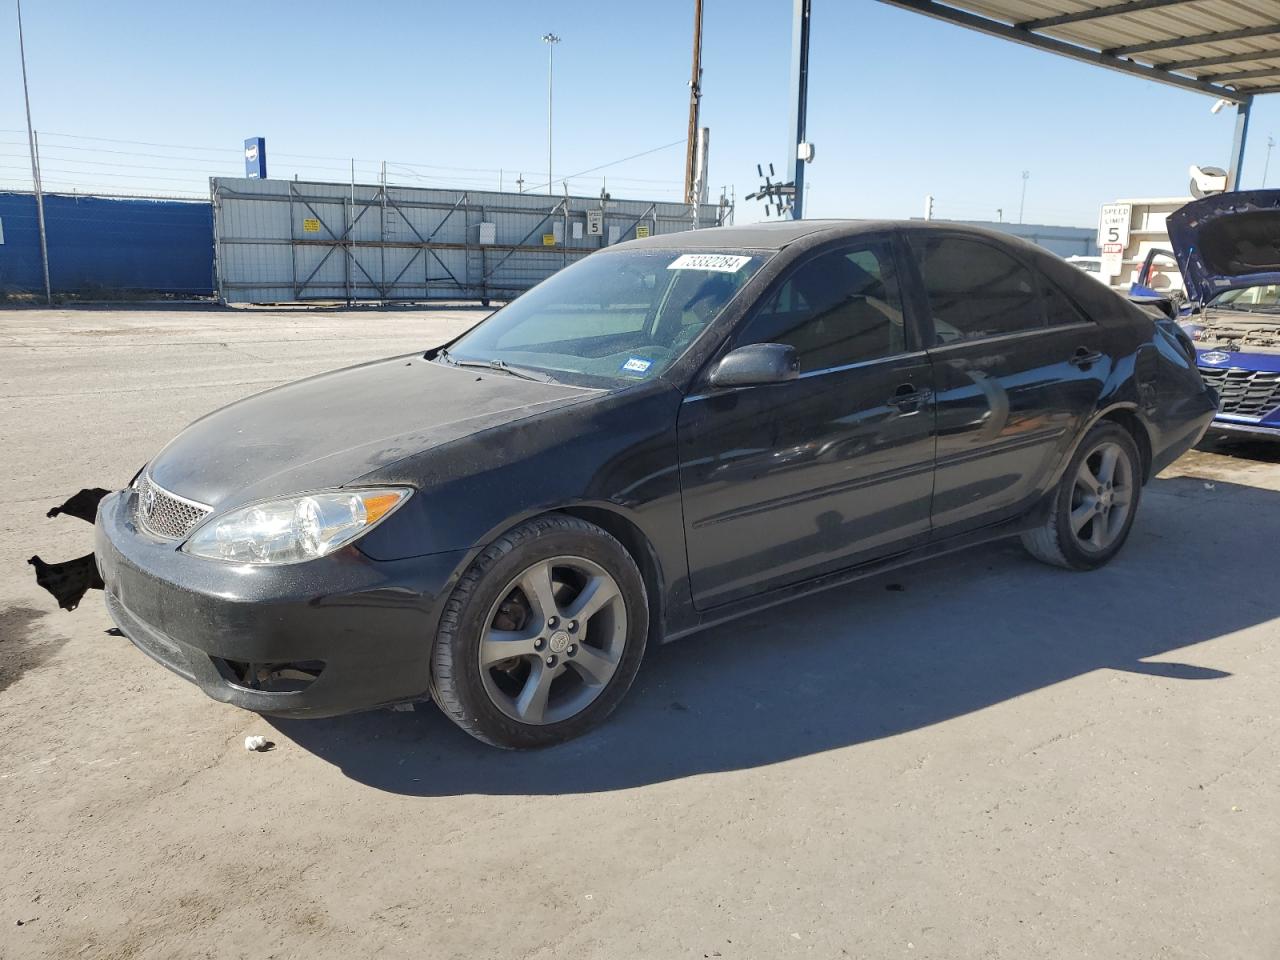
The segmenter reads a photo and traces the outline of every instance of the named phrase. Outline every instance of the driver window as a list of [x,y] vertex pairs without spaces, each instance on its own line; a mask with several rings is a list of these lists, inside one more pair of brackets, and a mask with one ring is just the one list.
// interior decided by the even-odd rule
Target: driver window
[[894,355],[905,351],[904,315],[890,247],[884,241],[825,252],[803,264],[768,298],[746,325],[736,345],[773,342],[792,345],[798,354],[801,372],[811,372]]

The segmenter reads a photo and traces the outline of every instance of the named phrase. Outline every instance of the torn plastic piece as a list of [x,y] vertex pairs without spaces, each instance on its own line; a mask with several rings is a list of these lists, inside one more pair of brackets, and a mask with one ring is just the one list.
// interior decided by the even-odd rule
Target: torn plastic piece
[[104,584],[98,571],[94,553],[60,563],[46,563],[37,555],[30,558],[27,562],[36,568],[36,582],[54,596],[61,608],[70,611],[74,610],[89,589],[104,589]]
[[112,491],[101,488],[87,488],[81,490],[60,505],[49,510],[45,516],[52,518],[60,514],[71,516],[91,523],[95,521],[97,508],[101,500]]
[[274,747],[274,743],[261,735],[253,735],[245,737],[244,746],[246,751],[255,752],[264,752],[268,751]]

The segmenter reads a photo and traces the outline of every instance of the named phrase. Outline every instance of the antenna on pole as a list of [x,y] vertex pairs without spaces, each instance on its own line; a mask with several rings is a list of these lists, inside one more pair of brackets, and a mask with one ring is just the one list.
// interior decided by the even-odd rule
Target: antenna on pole
[[778,216],[789,216],[792,211],[792,206],[796,193],[796,186],[794,181],[782,183],[774,181],[775,172],[773,164],[769,163],[769,175],[763,173],[762,165],[757,164],[757,172],[763,183],[756,191],[746,196],[747,200],[765,200],[765,216],[770,216],[775,207]]
[[691,78],[689,82],[690,92],[689,117],[687,136],[685,181],[685,203],[696,204],[695,187],[697,145],[701,91],[701,63],[703,8],[703,0],[694,0],[694,21],[692,67]]

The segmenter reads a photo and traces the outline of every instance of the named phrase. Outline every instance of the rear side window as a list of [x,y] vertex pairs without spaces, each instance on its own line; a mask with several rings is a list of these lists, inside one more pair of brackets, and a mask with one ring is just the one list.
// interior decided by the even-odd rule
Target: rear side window
[[878,242],[847,247],[820,254],[797,269],[761,307],[747,323],[736,345],[775,342],[795,347],[803,373],[871,360],[905,352],[904,320],[899,286],[889,246]]
[[1045,321],[1036,287],[1036,280],[1031,271],[1005,252],[985,243],[964,238],[942,236],[918,239],[913,244],[919,258],[924,286],[934,324],[936,343],[941,344],[1044,328]]
[[1048,327],[1068,325],[1088,321],[1087,317],[1066,294],[1044,275],[1040,275],[1041,288]]

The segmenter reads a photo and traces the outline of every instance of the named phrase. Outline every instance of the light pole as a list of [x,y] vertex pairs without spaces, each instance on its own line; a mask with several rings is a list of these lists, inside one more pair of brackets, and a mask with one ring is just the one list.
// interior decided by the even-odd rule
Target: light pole
[[1022,185],[1018,221],[1021,225],[1023,221],[1027,183],[1030,176],[1030,172],[1026,170],[1021,172]]
[[561,42],[561,38],[553,33],[549,32],[542,36],[543,42],[547,44],[549,53],[548,68],[548,120],[547,129],[548,151],[548,191],[549,195],[554,193],[552,163],[552,132],[553,110],[553,83],[554,49],[555,45]]
[[1272,149],[1275,145],[1274,137],[1268,136],[1266,143],[1267,148],[1262,179],[1262,187],[1266,188],[1269,167],[1269,163]]
[[51,290],[43,200],[43,193],[35,135],[32,125],[27,76],[21,5],[20,0],[16,0],[17,20],[23,90],[32,173],[33,191],[36,206],[44,286],[47,304],[52,305]]

